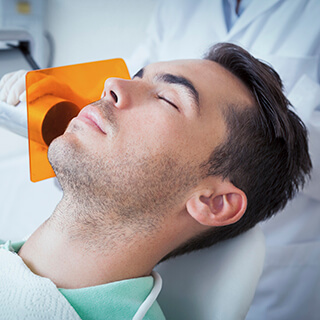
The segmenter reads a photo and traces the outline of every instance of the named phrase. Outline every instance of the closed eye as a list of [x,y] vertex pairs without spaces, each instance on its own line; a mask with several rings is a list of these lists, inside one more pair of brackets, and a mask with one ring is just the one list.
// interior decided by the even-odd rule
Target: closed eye
[[167,103],[175,108],[179,111],[179,108],[172,102],[166,98],[158,95],[158,99],[163,100]]

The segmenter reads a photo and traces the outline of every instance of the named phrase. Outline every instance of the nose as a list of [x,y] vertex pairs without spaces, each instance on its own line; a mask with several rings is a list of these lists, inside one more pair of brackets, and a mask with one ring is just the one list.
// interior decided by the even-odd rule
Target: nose
[[127,80],[118,78],[109,78],[105,81],[104,90],[102,95],[103,99],[105,97],[112,102],[115,107],[121,109],[130,107],[132,103],[132,98],[133,89],[132,87],[133,85],[131,80]]

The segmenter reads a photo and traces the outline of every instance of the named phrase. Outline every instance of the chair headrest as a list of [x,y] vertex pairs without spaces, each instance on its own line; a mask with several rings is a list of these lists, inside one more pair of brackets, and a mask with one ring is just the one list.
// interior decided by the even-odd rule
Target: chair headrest
[[191,319],[204,320],[219,319],[223,320],[230,319],[244,319],[249,309],[260,277],[262,272],[265,254],[265,238],[259,225],[235,238],[224,241],[208,248],[166,261],[157,266],[156,270],[160,273],[163,279],[163,288],[158,300],[163,311],[168,320]]

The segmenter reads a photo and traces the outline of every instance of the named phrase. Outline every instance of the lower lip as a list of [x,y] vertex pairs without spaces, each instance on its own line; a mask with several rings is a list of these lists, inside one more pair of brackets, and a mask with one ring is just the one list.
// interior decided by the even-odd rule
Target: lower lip
[[94,121],[89,118],[79,115],[81,116],[79,116],[74,119],[79,120],[101,132],[104,134],[105,134],[105,132],[101,130],[101,129]]

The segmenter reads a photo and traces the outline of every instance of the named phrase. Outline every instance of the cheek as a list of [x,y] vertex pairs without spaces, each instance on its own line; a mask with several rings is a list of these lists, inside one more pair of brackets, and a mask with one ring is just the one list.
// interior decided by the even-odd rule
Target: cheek
[[145,151],[155,155],[165,150],[169,151],[171,150],[175,151],[179,146],[184,144],[184,140],[186,140],[185,128],[175,119],[173,117],[153,114],[146,117],[139,117],[131,118],[126,122],[122,132],[120,131],[119,137],[123,143],[132,147],[136,146],[145,149]]

